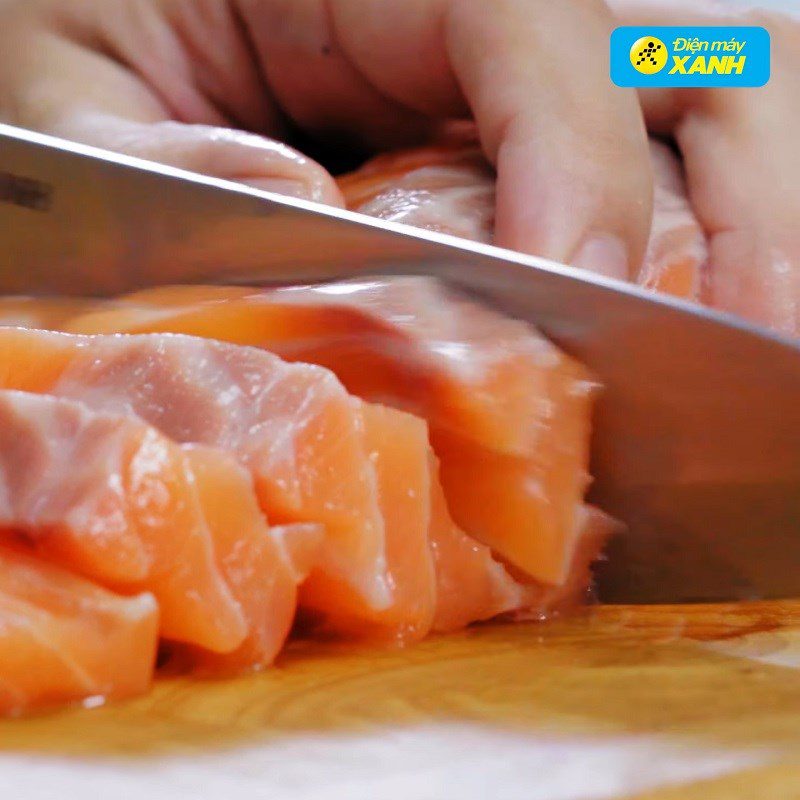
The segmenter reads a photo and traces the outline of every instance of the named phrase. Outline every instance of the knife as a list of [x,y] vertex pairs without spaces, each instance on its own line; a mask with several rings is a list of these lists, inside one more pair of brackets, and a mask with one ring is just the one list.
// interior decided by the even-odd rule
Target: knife
[[109,295],[158,284],[204,282],[259,285],[314,282],[373,275],[421,274],[434,276],[475,295],[505,313],[529,322],[593,370],[605,386],[595,414],[592,450],[592,501],[625,523],[625,531],[610,543],[597,575],[601,599],[616,602],[680,602],[800,596],[800,344],[737,318],[535,257],[293,199],[0,124],[0,290],[7,293]]

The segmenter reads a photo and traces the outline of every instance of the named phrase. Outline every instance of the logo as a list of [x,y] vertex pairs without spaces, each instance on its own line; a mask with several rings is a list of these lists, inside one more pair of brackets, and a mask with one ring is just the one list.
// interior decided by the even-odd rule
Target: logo
[[770,75],[770,39],[768,31],[762,27],[747,26],[624,26],[613,31],[610,41],[610,77],[616,85],[628,87],[758,87],[767,83]]
[[658,38],[654,36],[643,36],[636,40],[630,48],[630,62],[638,72],[648,75],[657,73],[666,66],[668,58],[668,51],[666,45]]

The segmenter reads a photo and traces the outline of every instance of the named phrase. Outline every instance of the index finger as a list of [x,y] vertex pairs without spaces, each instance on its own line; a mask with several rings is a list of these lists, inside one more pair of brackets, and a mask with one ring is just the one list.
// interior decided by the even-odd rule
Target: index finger
[[[498,172],[496,236],[498,244],[623,277],[633,274],[642,259],[649,230],[652,207],[652,180],[645,129],[635,92],[614,86],[608,78],[608,41],[615,22],[605,3],[595,0],[493,0],[406,0],[402,3],[370,0],[330,0],[331,23],[337,46],[373,91],[401,106],[429,116],[447,116],[468,106],[476,118],[482,145]],[[281,80],[276,69],[269,76]]]
[[485,147],[498,169],[497,243],[560,260],[577,259],[578,265],[620,277],[632,275],[643,257],[652,211],[652,179],[645,128],[636,97],[631,91],[614,86],[608,78],[608,43],[614,20],[602,2],[502,2],[503,14],[497,14],[497,5],[472,2],[455,3],[449,29],[448,44],[455,69],[475,113]]

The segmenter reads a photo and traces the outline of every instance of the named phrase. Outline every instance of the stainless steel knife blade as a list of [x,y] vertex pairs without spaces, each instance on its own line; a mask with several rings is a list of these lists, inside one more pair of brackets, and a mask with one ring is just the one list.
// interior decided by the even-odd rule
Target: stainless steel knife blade
[[106,295],[157,284],[204,281],[261,284],[312,282],[371,275],[426,274],[477,294],[502,311],[530,322],[595,371],[605,387],[595,415],[592,500],[627,524],[626,533],[613,542],[599,573],[601,596],[610,601],[649,602],[800,596],[800,344],[725,315],[539,259],[269,193],[0,125],[0,290],[8,292]]

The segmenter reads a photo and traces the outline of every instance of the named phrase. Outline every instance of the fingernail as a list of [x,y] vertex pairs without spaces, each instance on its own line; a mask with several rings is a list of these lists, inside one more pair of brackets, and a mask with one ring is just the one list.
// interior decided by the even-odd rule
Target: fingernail
[[309,185],[303,181],[291,179],[277,178],[254,178],[243,181],[249,186],[266,191],[296,198],[307,199],[312,199]]
[[628,259],[627,250],[621,239],[612,235],[603,234],[588,238],[581,246],[572,260],[572,266],[609,277],[624,280],[628,278]]

